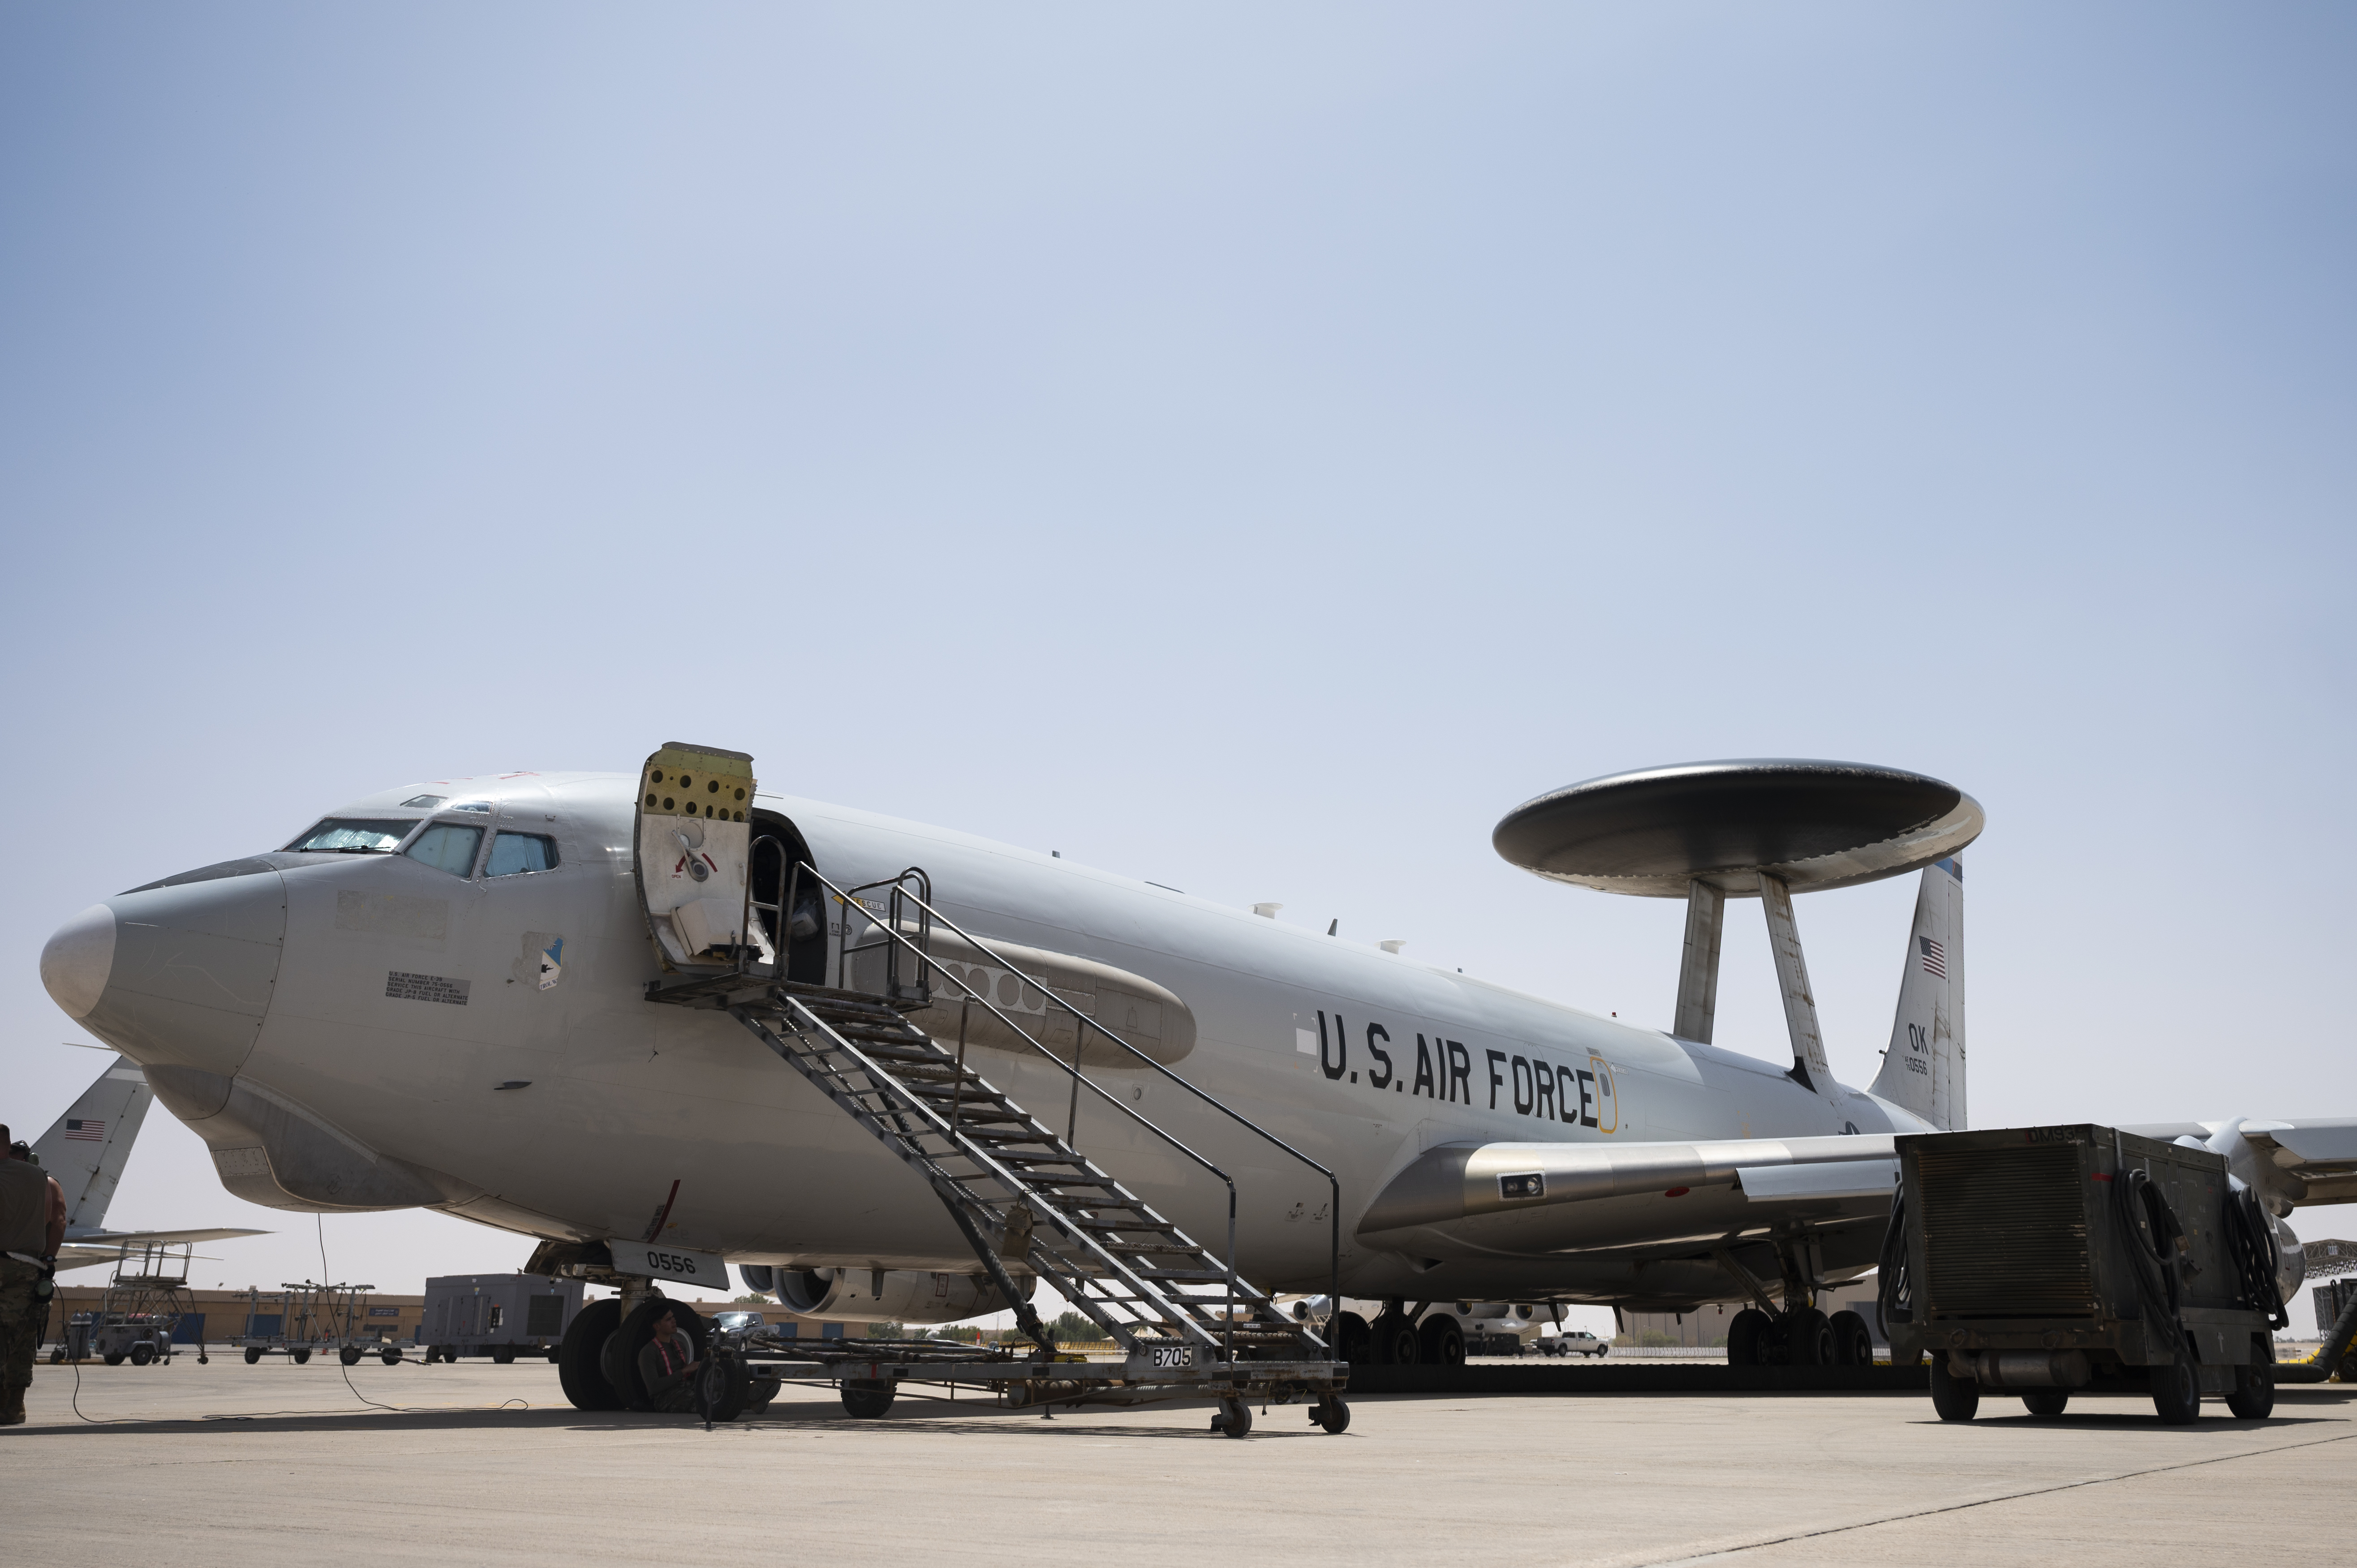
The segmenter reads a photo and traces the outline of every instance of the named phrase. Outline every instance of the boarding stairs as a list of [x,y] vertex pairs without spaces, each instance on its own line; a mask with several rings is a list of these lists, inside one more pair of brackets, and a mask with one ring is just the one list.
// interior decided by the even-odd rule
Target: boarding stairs
[[[1028,1359],[991,1363],[985,1380],[1001,1386],[1032,1384],[1027,1402],[1135,1402],[1188,1393],[1222,1399],[1232,1424],[1243,1400],[1315,1398],[1314,1420],[1340,1431],[1344,1365],[1309,1325],[1294,1320],[1234,1269],[1237,1185],[1218,1165],[1095,1082],[1080,1066],[1081,1041],[1108,1042],[1220,1114],[1327,1176],[1335,1263],[1339,1261],[1339,1186],[1330,1173],[1114,1035],[933,908],[923,872],[845,890],[799,864],[776,905],[748,897],[748,932],[760,914],[779,934],[812,884],[844,915],[834,985],[785,980],[780,955],[763,941],[730,974],[685,975],[650,986],[650,999],[724,1010],[929,1184],[1037,1348]],[[1228,1188],[1226,1257],[1218,1257],[1085,1155],[1073,1143],[1085,1090],[1094,1116],[1099,1102],[1148,1132]],[[990,1081],[967,1059],[966,1027],[985,1008],[1069,1079],[1064,1131],[1060,1134]],[[931,932],[948,929],[1075,1021],[1069,1061],[957,972],[929,961]],[[1118,1346],[1120,1361],[1082,1363],[1057,1356],[1054,1343],[1016,1281],[1025,1272],[1046,1281]],[[956,1040],[937,1039],[908,1017],[940,1002],[955,1003],[960,1026]],[[880,953],[881,989],[849,986],[851,958],[865,951]],[[954,1381],[945,1369],[913,1362],[888,1375]]]

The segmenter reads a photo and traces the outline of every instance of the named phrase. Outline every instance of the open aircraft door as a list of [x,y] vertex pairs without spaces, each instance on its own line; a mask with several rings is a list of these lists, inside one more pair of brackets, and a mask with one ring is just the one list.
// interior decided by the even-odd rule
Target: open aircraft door
[[755,780],[748,754],[668,742],[644,763],[636,811],[635,873],[651,930],[667,970],[689,971],[734,967],[744,955],[768,961],[770,955],[765,934],[754,931],[751,955],[745,954],[748,875]]

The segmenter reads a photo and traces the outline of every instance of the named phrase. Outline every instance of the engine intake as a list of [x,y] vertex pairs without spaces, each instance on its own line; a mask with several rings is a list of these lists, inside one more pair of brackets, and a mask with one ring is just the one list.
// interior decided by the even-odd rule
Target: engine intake
[[[799,1315],[852,1322],[893,1322],[909,1324],[941,1324],[1004,1310],[1012,1306],[986,1278],[960,1273],[910,1270],[821,1269],[775,1271],[775,1291],[781,1304]],[[1026,1301],[1036,1282],[1022,1275]]]

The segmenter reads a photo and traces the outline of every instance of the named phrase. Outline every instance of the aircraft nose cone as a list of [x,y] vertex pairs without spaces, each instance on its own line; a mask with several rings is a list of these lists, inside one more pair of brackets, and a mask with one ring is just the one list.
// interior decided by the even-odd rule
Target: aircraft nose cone
[[183,1066],[225,1076],[234,1074],[253,1047],[274,989],[286,921],[284,883],[275,870],[265,865],[257,872],[128,892],[82,912],[59,929],[44,950],[40,972],[58,1005],[98,1036],[145,1066]]
[[97,904],[81,912],[58,929],[42,950],[39,967],[41,981],[53,1000],[70,1017],[83,1019],[100,1001],[113,964],[116,941],[115,914],[104,904]]

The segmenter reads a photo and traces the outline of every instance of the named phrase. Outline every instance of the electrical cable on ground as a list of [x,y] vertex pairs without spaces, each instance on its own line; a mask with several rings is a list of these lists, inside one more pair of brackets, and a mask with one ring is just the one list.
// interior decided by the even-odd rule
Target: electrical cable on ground
[[[468,1405],[458,1404],[408,1406],[388,1404],[366,1396],[353,1383],[339,1356],[339,1369],[349,1390],[361,1403],[371,1408],[395,1413],[416,1413],[457,1410],[502,1410],[510,1408],[532,1409],[530,1402],[516,1397],[490,1405]],[[240,1412],[207,1412],[193,1419],[205,1422],[231,1422],[289,1416],[344,1414],[342,1409],[301,1409]],[[153,1418],[96,1418],[80,1411],[79,1402],[81,1358],[74,1358],[70,1364],[73,1367],[74,1383],[69,1404],[76,1417],[90,1424],[154,1424]],[[322,1278],[328,1275],[323,1216],[315,1216]],[[405,1359],[394,1365],[413,1366]]]
[[[456,1409],[503,1409],[511,1407],[531,1408],[530,1402],[515,1397],[490,1406],[446,1405],[442,1406],[408,1407],[387,1404],[374,1400],[360,1391],[350,1377],[350,1368],[339,1355],[339,1370],[348,1388],[358,1401],[372,1408],[398,1413]],[[320,1259],[322,1282],[330,1278],[324,1242],[324,1214],[314,1214]]]

